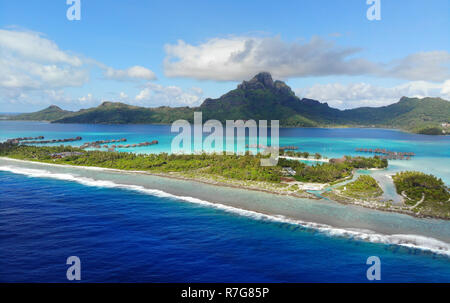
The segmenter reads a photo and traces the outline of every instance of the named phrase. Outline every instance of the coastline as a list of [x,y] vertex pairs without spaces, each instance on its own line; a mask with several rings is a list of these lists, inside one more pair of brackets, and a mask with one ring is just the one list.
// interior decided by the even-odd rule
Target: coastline
[[[218,176],[213,177],[209,176],[207,177],[196,172],[188,173],[162,173],[134,170],[126,170],[93,166],[82,166],[66,164],[58,164],[39,161],[24,160],[6,157],[0,157],[2,159],[26,163],[38,164],[59,167],[78,168],[97,171],[115,172],[126,174],[134,174],[147,175],[172,179],[194,182],[221,187],[226,187],[252,191],[262,192],[275,195],[289,196],[297,198],[304,198],[312,200],[320,200],[324,199],[339,204],[352,205],[378,211],[402,214],[417,218],[427,218],[450,221],[449,217],[432,216],[414,212],[406,205],[401,207],[379,203],[372,201],[365,201],[337,194],[335,190],[327,191],[317,195],[308,192],[305,190],[320,191],[332,185],[336,185],[348,179],[347,178],[336,183],[331,184],[307,183],[296,182],[291,185],[279,186],[278,187],[267,182],[248,182],[223,178]],[[289,186],[302,184],[304,189],[299,190],[288,190]],[[266,185],[272,185],[270,188]]]
[[366,201],[359,199],[353,198],[336,193],[336,191],[332,191],[323,194],[323,196],[330,200],[342,204],[347,205],[354,205],[376,210],[395,213],[403,214],[418,218],[426,218],[443,220],[450,221],[450,218],[446,217],[433,216],[429,215],[425,215],[418,212],[417,213],[411,210],[412,208],[408,206],[399,207],[397,206],[383,204],[376,200]]
[[279,156],[279,158],[282,158],[290,160],[306,161],[319,162],[324,162],[328,163],[329,161],[329,159],[322,158],[318,159],[312,158],[296,157],[286,156]]
[[[379,212],[363,207],[344,206],[340,203],[323,199],[317,202],[309,199],[298,199],[285,195],[275,204],[271,193],[264,192],[252,194],[249,190],[219,186],[217,190],[209,191],[206,186],[215,185],[186,178],[174,178],[170,176],[163,178],[155,174],[136,174],[137,181],[131,180],[128,176],[132,171],[85,166],[64,165],[33,161],[22,160],[5,157],[0,158],[6,162],[20,162],[27,165],[14,167],[13,163],[5,163],[6,167],[12,164],[6,171],[33,177],[53,178],[82,184],[88,186],[127,189],[150,195],[201,205],[252,219],[292,225],[316,231],[332,237],[343,237],[359,241],[402,246],[411,249],[418,249],[450,257],[450,244],[448,236],[441,231],[441,226],[449,221],[434,220],[430,221],[394,213]],[[192,192],[192,184],[177,181],[176,179],[191,182],[205,183]],[[387,222],[403,222],[398,225],[390,226]],[[244,200],[240,201],[233,199],[242,195]],[[96,178],[96,172],[103,173],[107,175],[99,175],[100,179]],[[48,171],[38,166],[50,166]],[[71,169],[77,170],[81,173],[72,174]],[[222,194],[226,194],[222,198],[214,199]],[[144,181],[147,177],[155,180]]]
[[[263,192],[276,195],[281,195],[290,196],[298,198],[305,198],[315,200],[319,200],[320,198],[305,191],[300,192],[296,191],[287,191],[282,189],[276,190],[274,185],[272,188],[266,188],[256,186],[257,184],[270,185],[270,184],[266,182],[247,182],[247,184],[243,184],[243,181],[221,178],[217,177],[218,181],[211,178],[202,178],[196,177],[192,174],[174,173],[160,173],[144,171],[130,170],[125,170],[110,168],[106,168],[94,166],[83,166],[64,164],[57,164],[38,161],[25,160],[6,157],[0,157],[2,159],[20,162],[47,165],[57,167],[79,168],[91,170],[115,172],[129,174],[137,174],[154,176],[172,179],[196,182],[210,185],[235,188],[239,189]],[[308,190],[315,190],[320,189],[322,185],[317,188],[314,188],[315,183],[304,183]],[[249,183],[253,183],[252,187]],[[224,181],[228,180],[228,182]]]

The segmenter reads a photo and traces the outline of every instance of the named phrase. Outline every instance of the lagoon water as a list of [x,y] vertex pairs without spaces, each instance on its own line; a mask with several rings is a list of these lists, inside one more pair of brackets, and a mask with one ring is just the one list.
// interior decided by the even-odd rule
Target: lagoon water
[[[414,218],[406,215],[376,211],[354,206],[346,206],[325,200],[308,200],[143,175],[123,174],[102,170],[50,166],[36,163],[26,163],[0,159],[0,281],[66,281],[66,258],[74,254],[82,260],[82,281],[197,282],[271,282],[366,281],[366,258],[373,255],[381,257],[383,282],[450,282],[450,221]],[[416,135],[393,130],[373,129],[280,129],[280,145],[298,145],[302,151],[318,152],[328,157],[340,157],[345,154],[353,155],[356,147],[378,148],[414,152],[418,155],[411,161],[391,161],[387,171],[370,172],[380,181],[396,171],[412,169],[432,173],[450,183],[450,138]],[[18,122],[0,121],[0,141],[14,137],[44,135],[48,140],[80,136],[84,139],[75,145],[96,140],[126,138],[130,144],[157,139],[161,144],[127,151],[146,152],[170,152],[171,135],[169,125],[62,125],[37,122]]]

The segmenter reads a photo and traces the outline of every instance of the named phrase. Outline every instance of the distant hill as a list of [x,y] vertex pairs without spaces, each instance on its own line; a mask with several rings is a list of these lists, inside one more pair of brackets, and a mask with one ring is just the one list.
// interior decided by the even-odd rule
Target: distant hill
[[327,103],[305,98],[301,99],[294,94],[290,87],[281,81],[274,81],[269,73],[262,72],[258,74],[249,81],[244,81],[236,88],[216,99],[207,99],[198,107],[167,107],[149,108],[134,106],[116,102],[105,102],[97,107],[81,110],[76,112],[64,111],[58,107],[52,106],[40,112],[16,116],[12,119],[29,120],[45,120],[57,123],[108,123],[123,124],[134,123],[141,124],[145,123],[154,124],[162,123],[167,124],[179,119],[184,119],[193,122],[193,111],[202,111],[204,120],[215,119],[220,121],[241,119],[268,120],[280,120],[280,125],[288,127],[352,126],[387,127],[403,129],[428,134],[442,134],[441,124],[450,122],[450,102],[439,98],[425,98],[421,99],[402,97],[399,102],[386,106],[376,108],[366,107],[347,110],[341,110],[329,107]]
[[71,111],[62,110],[61,108],[55,105],[52,105],[47,108],[38,112],[15,115],[8,117],[9,119],[14,120],[23,120],[44,121],[53,121],[61,118],[72,113]]
[[386,106],[375,108],[366,107],[343,111],[343,115],[344,119],[360,124],[365,125],[369,124],[380,125],[391,127],[397,127],[406,129],[417,128],[428,126],[438,126],[443,123],[449,122],[450,118],[450,102],[440,98],[412,98],[402,97],[399,102]]
[[64,116],[54,120],[53,123],[81,123],[104,124],[167,124],[180,119],[193,119],[193,109],[188,107],[172,108],[168,107],[148,108],[129,105],[117,102],[110,102],[106,101],[97,107],[82,110]]

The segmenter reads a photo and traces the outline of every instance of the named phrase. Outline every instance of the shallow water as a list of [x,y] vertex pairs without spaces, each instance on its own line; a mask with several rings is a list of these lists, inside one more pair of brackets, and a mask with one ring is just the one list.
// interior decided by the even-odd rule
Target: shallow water
[[[289,145],[297,145],[301,151],[318,152],[329,158],[338,157],[345,155],[372,155],[368,154],[355,152],[355,148],[361,147],[368,148],[384,148],[394,151],[414,152],[417,156],[408,161],[394,160],[389,162],[388,174],[403,170],[418,170],[434,174],[450,185],[450,136],[431,136],[412,134],[390,129],[338,128],[280,128],[280,146]],[[60,139],[79,136],[84,140],[70,143],[75,146],[79,146],[86,142],[99,140],[127,138],[127,144],[133,144],[146,141],[158,140],[160,144],[151,146],[122,149],[117,150],[122,151],[147,153],[170,152],[172,139],[176,134],[170,132],[170,125],[100,125],[78,124],[55,124],[40,122],[14,121],[0,121],[0,141],[16,137],[44,135],[47,139]]]

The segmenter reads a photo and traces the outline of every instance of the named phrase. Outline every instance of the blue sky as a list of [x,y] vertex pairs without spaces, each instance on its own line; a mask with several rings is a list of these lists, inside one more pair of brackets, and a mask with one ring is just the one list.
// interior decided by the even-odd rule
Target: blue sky
[[298,96],[314,98],[340,108],[383,105],[395,102],[401,95],[450,97],[450,0],[423,1],[415,0],[381,0],[381,21],[369,21],[365,15],[369,6],[365,0],[279,1],[131,1],[81,0],[81,21],[69,21],[65,15],[69,6],[65,0],[39,1],[0,1],[0,67],[3,71],[0,77],[0,112],[35,111],[53,103],[69,110],[99,105],[104,99],[151,107],[163,105],[180,106],[199,105],[206,97],[218,97],[259,71],[268,71],[291,86]]

